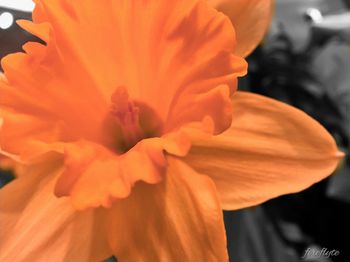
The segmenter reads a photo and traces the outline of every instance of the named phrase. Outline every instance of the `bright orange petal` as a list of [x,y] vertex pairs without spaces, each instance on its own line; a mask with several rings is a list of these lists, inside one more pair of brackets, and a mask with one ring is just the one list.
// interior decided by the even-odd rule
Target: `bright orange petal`
[[42,262],[50,260],[59,261],[100,261],[110,256],[111,252],[108,248],[105,237],[106,233],[103,227],[103,222],[98,209],[81,212],[76,212],[72,207],[67,199],[62,198],[58,199],[53,194],[53,189],[59,168],[59,163],[52,163],[28,168],[27,174],[15,180],[0,190],[0,222],[1,226],[0,243],[0,261],[35,261]]
[[[44,40],[47,44],[29,43],[24,48],[27,53],[18,53],[5,57],[2,62],[9,86],[14,86],[15,90],[0,84],[0,91],[4,96],[0,100],[1,105],[13,108],[22,113],[39,115],[53,121],[61,119],[76,133],[81,133],[87,139],[94,138],[104,116],[108,112],[111,96],[118,87],[126,87],[130,96],[133,100],[145,103],[157,111],[168,130],[176,129],[184,123],[201,120],[209,115],[216,126],[216,133],[221,132],[230,125],[230,112],[225,109],[230,95],[235,90],[238,76],[245,75],[247,65],[243,59],[232,54],[235,46],[234,30],[226,17],[207,5],[206,1],[192,0],[166,1],[85,1],[81,2],[52,0],[48,1],[38,0],[33,15],[34,22],[20,21],[19,24],[28,31]],[[212,101],[223,101],[212,109],[209,105]],[[182,110],[190,106],[192,110]]]
[[251,53],[258,45],[262,40],[270,24],[273,13],[273,0],[209,0],[210,3],[225,14],[230,18],[236,30],[237,46],[235,50],[235,54],[245,57]]
[[123,261],[228,261],[224,228],[221,208],[217,198],[214,184],[208,177],[198,174],[178,159],[169,158],[168,172],[163,182],[156,185],[149,185],[142,183],[137,185],[129,198],[116,202],[109,214],[108,227],[110,243],[118,260]]
[[238,91],[233,98],[234,119],[231,128],[222,134],[209,139],[195,140],[190,153],[186,156],[185,161],[201,173],[209,175],[215,181],[224,209],[230,210],[255,205],[283,194],[300,191],[319,181],[332,173],[336,167],[341,156],[333,139],[323,127],[304,113],[283,103],[258,95]]

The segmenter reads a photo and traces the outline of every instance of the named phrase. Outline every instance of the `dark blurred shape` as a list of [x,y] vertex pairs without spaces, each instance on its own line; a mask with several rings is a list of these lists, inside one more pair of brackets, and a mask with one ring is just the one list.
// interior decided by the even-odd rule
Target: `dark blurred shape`
[[117,262],[117,259],[114,257],[110,257],[112,258],[109,258],[102,262]]
[[[312,245],[316,245],[326,248],[330,250],[334,249],[340,252],[339,256],[332,257],[330,261],[339,262],[346,262],[350,261],[350,255],[347,241],[345,241],[350,233],[350,228],[348,224],[350,217],[350,207],[348,203],[332,199],[327,196],[325,192],[328,185],[328,180],[326,180],[300,193],[281,197],[264,204],[265,209],[269,216],[276,230],[285,244],[295,250],[298,254],[300,258],[307,248]],[[293,224],[302,231],[302,237],[299,239],[293,239],[284,231],[283,224],[287,222]]]
[[14,179],[13,173],[11,171],[7,170],[0,170],[0,188],[2,187]]
[[229,255],[230,255],[230,262],[298,262],[299,260],[296,252],[282,241],[270,219],[263,208],[259,206],[259,207],[227,212],[224,215],[227,235]]

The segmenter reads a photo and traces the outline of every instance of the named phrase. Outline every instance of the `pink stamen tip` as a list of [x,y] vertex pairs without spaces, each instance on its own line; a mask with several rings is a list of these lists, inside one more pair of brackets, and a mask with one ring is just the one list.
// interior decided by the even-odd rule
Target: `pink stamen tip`
[[128,93],[126,88],[121,86],[117,88],[115,92],[112,94],[111,99],[112,104],[111,108],[111,112],[118,122],[122,130],[125,141],[126,144],[131,146],[136,144],[140,140],[142,139],[142,133],[141,128],[139,124],[139,108],[134,105],[133,101],[130,100]]

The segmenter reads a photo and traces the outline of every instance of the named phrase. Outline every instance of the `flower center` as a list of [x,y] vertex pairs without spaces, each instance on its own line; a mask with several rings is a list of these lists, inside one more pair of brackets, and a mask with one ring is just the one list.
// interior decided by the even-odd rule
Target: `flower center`
[[160,119],[154,110],[144,103],[134,101],[130,99],[126,87],[118,87],[112,95],[111,98],[111,107],[109,121],[113,121],[112,125],[116,127],[112,133],[113,148],[119,152],[123,153],[127,151],[143,139],[160,136],[162,131],[162,124]]
[[139,119],[139,107],[135,106],[134,102],[130,100],[127,91],[124,87],[119,87],[113,94],[111,98],[112,106],[111,113],[115,118],[119,125],[124,139],[124,143],[129,147],[133,146],[139,141],[143,138],[142,135],[142,130],[140,126]]

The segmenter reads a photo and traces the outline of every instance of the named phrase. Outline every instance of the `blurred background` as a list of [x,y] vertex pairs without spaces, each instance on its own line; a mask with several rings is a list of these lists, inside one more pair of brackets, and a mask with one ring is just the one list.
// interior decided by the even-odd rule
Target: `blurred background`
[[[249,67],[249,75],[240,81],[240,89],[258,93],[280,100],[303,110],[323,124],[336,139],[338,146],[348,155],[333,176],[300,193],[283,196],[256,207],[224,213],[230,261],[239,262],[297,262],[302,261],[325,262],[350,262],[350,159],[349,155],[350,143],[350,5],[348,0],[276,0],[275,15],[265,39],[259,47],[248,57]],[[30,0],[0,0],[0,58],[9,53],[20,51],[23,43],[37,39],[19,28],[14,21],[18,19],[31,19],[31,11],[34,5]],[[12,180],[11,171],[2,170],[0,176],[0,187]]]

